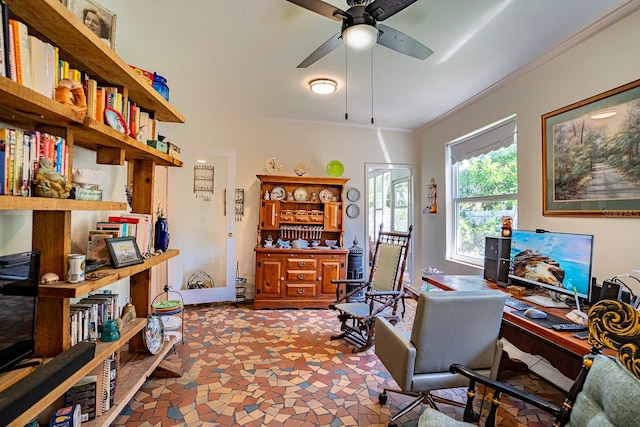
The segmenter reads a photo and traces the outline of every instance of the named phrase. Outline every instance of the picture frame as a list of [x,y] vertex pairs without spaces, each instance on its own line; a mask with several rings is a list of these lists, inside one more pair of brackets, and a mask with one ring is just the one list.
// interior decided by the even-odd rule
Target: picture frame
[[95,34],[107,45],[112,49],[115,50],[116,15],[103,6],[93,0],[63,0],[63,4],[86,26]]
[[131,236],[127,237],[123,237],[106,239],[107,247],[108,247],[112,262],[115,268],[120,268],[143,263],[144,260],[140,252],[134,237]]
[[543,216],[558,216],[627,217],[640,218],[640,140],[632,137],[640,131],[640,89],[640,79],[542,115],[543,187]]

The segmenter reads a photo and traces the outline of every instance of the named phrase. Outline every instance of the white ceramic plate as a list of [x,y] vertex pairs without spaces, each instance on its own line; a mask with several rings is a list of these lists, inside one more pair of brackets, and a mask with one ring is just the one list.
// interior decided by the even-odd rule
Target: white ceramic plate
[[333,197],[333,193],[330,189],[326,188],[322,190],[321,190],[319,194],[319,198],[321,202],[328,202],[332,201]]
[[308,193],[306,189],[302,187],[300,187],[294,190],[294,197],[296,201],[307,201],[308,199]]
[[286,196],[286,192],[285,192],[284,188],[277,186],[271,190],[270,196],[272,200],[284,200]]

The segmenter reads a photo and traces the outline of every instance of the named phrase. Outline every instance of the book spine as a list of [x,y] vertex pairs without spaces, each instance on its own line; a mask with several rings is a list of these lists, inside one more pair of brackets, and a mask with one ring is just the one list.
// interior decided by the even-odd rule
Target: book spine
[[8,46],[8,56],[9,58],[8,63],[8,67],[9,72],[7,73],[9,78],[17,83],[16,53],[15,48],[13,25],[10,19],[8,23],[9,28],[7,34],[8,32],[8,37],[9,41]]
[[23,157],[22,168],[21,191],[21,195],[24,197],[29,197],[31,194],[30,190],[31,152],[31,136],[29,132],[23,132]]
[[7,46],[7,35],[5,30],[6,22],[8,18],[8,7],[4,1],[0,0],[0,75],[6,77],[7,75],[7,55],[8,51]]

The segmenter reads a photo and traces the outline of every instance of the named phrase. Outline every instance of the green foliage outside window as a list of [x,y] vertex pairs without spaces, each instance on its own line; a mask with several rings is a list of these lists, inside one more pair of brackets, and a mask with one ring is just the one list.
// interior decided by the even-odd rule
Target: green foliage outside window
[[456,208],[457,218],[456,253],[463,255],[482,258],[484,253],[485,236],[500,236],[502,216],[510,216],[515,219],[517,204],[517,145],[514,143],[508,147],[457,163],[457,191]]

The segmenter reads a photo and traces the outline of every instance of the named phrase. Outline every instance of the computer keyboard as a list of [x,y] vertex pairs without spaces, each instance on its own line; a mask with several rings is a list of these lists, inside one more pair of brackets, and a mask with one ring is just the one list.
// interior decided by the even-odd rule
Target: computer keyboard
[[535,307],[534,305],[530,304],[525,301],[517,299],[511,296],[508,296],[505,302],[505,305],[509,307],[519,311],[522,310],[527,310],[527,309]]

